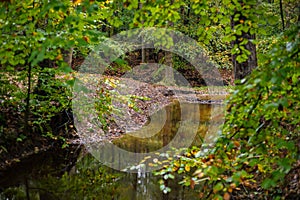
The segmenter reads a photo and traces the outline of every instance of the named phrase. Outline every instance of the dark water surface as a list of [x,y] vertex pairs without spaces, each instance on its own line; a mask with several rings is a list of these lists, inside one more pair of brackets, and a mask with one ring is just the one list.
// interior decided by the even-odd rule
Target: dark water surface
[[[67,149],[43,152],[35,155],[26,160],[19,163],[11,169],[7,171],[0,171],[0,199],[54,200],[59,199],[100,199],[141,200],[172,199],[185,200],[198,199],[199,197],[196,191],[175,184],[180,180],[175,180],[168,182],[171,192],[167,194],[163,194],[160,190],[158,182],[160,177],[156,177],[149,173],[138,171],[138,173],[127,173],[114,170],[103,165],[82,147],[75,145]],[[223,105],[202,104],[194,104],[186,103],[182,104],[174,103],[154,114],[148,124],[141,129],[124,136],[113,141],[114,144],[123,149],[132,152],[138,153],[154,151],[163,147],[174,140],[176,135],[180,134],[180,141],[175,141],[177,144],[191,136],[194,145],[201,145],[202,141],[210,143],[214,140],[220,124],[222,124],[224,107]]]

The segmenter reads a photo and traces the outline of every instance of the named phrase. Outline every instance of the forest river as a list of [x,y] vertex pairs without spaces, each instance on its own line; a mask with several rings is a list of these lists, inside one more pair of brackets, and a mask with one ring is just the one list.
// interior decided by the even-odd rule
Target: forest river
[[[97,159],[87,151],[84,145],[73,144],[68,148],[38,153],[19,163],[12,168],[0,174],[0,199],[53,200],[76,199],[80,200],[85,199],[97,199],[104,200],[109,199],[132,200],[155,200],[164,199],[189,200],[199,198],[199,194],[190,188],[179,185],[177,179],[170,181],[167,186],[171,188],[171,193],[164,194],[160,189],[158,182],[161,177],[155,176],[150,172],[137,171],[137,173],[132,173],[122,172],[110,168],[104,165]],[[179,133],[181,137],[194,137],[192,141],[192,145],[201,145],[204,141],[212,143],[215,138],[218,130],[223,121],[224,105],[213,104],[183,103],[179,105],[173,103],[158,111],[146,127],[147,132],[152,130],[156,132],[153,136],[146,138],[139,138],[134,136],[134,134],[124,134],[123,136],[113,140],[113,144],[125,150],[136,153],[154,151],[166,145],[174,139]],[[165,122],[163,127],[158,127],[163,119]],[[183,123],[182,119],[187,119]],[[193,135],[193,131],[197,132]]]

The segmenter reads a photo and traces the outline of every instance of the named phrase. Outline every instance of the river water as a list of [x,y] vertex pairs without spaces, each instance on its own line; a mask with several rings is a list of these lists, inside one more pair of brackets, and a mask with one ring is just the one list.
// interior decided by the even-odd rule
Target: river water
[[[26,160],[19,163],[11,169],[4,172],[0,172],[0,199],[54,200],[59,199],[90,199],[151,200],[168,199],[188,200],[200,198],[197,191],[178,185],[177,182],[180,181],[180,177],[168,182],[171,192],[167,194],[161,192],[158,182],[161,177],[154,176],[151,172],[138,170],[133,173],[122,172],[103,165],[102,159],[92,154],[82,145],[72,145],[71,147],[59,151],[55,150],[40,153],[33,156]],[[224,105],[188,103],[173,103],[153,114],[148,123],[142,128],[114,140],[113,143],[117,147],[129,152],[137,153],[154,152],[166,146],[172,142],[177,145],[196,145],[200,146],[203,142],[212,144],[216,137],[216,133],[223,121]],[[126,156],[117,159],[113,149],[105,158],[109,160],[112,155],[114,158],[114,162],[126,162]],[[132,163],[128,161],[124,166],[129,167]],[[186,143],[181,141],[189,141]]]

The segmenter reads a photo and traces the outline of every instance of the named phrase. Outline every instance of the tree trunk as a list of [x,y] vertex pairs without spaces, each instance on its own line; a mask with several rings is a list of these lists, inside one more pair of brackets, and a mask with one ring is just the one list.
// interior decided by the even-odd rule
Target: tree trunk
[[282,24],[282,28],[284,32],[285,29],[284,15],[283,9],[282,0],[280,0],[279,4],[280,2],[280,13]]
[[[251,73],[253,69],[257,66],[257,62],[256,47],[251,41],[255,39],[255,35],[252,35],[248,32],[242,32],[242,35],[236,35],[236,39],[232,42],[232,48],[236,45],[240,46],[240,43],[244,41],[244,39],[248,39],[248,43],[242,46],[246,47],[244,48],[250,52],[250,54],[245,62],[239,63],[237,60],[237,56],[240,54],[233,54],[232,57],[234,78],[235,80],[239,80],[244,78]],[[240,14],[239,20],[238,21],[234,21],[233,19],[234,17],[231,18],[231,25],[232,29],[239,24],[244,22],[246,21],[246,17],[242,15],[242,13],[235,12],[233,16],[237,15],[235,14]]]
[[72,62],[73,48],[69,48],[71,49],[63,50],[63,54],[64,58],[63,57],[64,62],[66,62],[71,68],[72,66]]
[[[251,53],[247,60],[247,61],[240,63],[236,60],[236,57],[239,55],[232,55],[232,59],[234,71],[234,79],[236,80],[240,80],[244,78],[249,75],[252,71],[257,65],[256,47],[253,43],[249,41],[245,46],[245,50],[246,48]],[[241,36],[244,38],[251,39],[255,39],[255,35],[251,35],[247,33],[245,33]],[[238,39],[233,42],[233,46],[240,43],[240,40],[239,42]]]
[[[169,51],[165,51],[165,60],[164,64],[168,67],[165,68],[165,77],[163,81],[166,85],[175,85],[175,82],[173,70],[173,53]],[[167,26],[173,26],[173,22],[168,21]],[[169,2],[171,5],[173,4],[173,0]],[[171,37],[173,38],[173,36],[171,33],[170,36]]]
[[31,89],[32,79],[31,81],[32,75],[32,67],[30,63],[26,65],[28,66],[27,76],[28,79],[27,84],[27,94],[25,102],[26,102],[25,108],[24,121],[24,134],[28,136],[30,132],[29,129],[29,119],[31,111],[30,108],[31,93]]
[[165,76],[163,82],[164,82],[166,86],[167,85],[172,86],[170,85],[175,85],[175,82],[173,70],[173,57],[172,52],[170,52],[166,51],[165,54],[165,60],[164,64],[168,67],[165,67]]

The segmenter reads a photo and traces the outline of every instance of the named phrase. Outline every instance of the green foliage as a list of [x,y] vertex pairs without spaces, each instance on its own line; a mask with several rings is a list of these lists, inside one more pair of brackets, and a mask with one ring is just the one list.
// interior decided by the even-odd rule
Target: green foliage
[[128,10],[135,10],[134,17],[133,21],[130,28],[145,27],[164,26],[168,26],[170,23],[175,22],[179,19],[180,19],[180,15],[178,11],[179,8],[184,5],[184,1],[175,1],[171,2],[165,1],[150,2],[150,1],[146,2],[130,1],[125,4]]
[[[247,60],[250,54],[246,47],[249,42],[257,44],[257,40],[246,37],[245,33],[252,35],[257,35],[258,38],[269,35],[278,31],[278,20],[280,15],[278,7],[278,3],[272,3],[252,1],[242,2],[237,1],[231,2],[227,0],[211,1],[202,1],[194,0],[192,1],[176,1],[171,3],[162,1],[156,2],[124,2],[125,11],[130,11],[135,10],[133,21],[129,21],[130,28],[143,27],[166,27],[178,30],[191,37],[199,41],[199,44],[204,47],[210,57],[219,68],[224,68],[228,69],[232,68],[231,55],[237,54],[237,61],[241,63]],[[232,42],[238,41],[239,42],[232,46]],[[179,66],[185,66],[180,64]]]
[[300,130],[299,105],[300,101],[299,96],[300,89],[299,46],[300,42],[299,33],[299,25],[288,31],[278,39],[279,42],[273,46],[269,54],[265,56],[264,61],[260,67],[251,74],[248,78],[241,81],[243,84],[236,87],[234,91],[228,100],[226,120],[215,147],[207,153],[194,147],[182,156],[177,156],[171,160],[170,164],[162,168],[157,174],[163,176],[168,173],[179,174],[185,173],[181,184],[194,188],[199,185],[198,189],[201,195],[206,196],[206,198],[222,198],[226,199],[232,193],[245,187],[256,190],[260,187],[265,190],[269,190],[269,195],[277,193],[271,189],[283,183],[282,180],[292,167],[294,162],[299,159],[299,142]]
[[300,158],[298,157],[299,150],[296,146],[299,138],[299,125],[300,119],[298,114],[299,110],[299,80],[300,76],[299,65],[299,26],[295,26],[292,30],[287,31],[284,36],[280,37],[280,42],[273,46],[273,50],[266,56],[265,61],[260,68],[251,75],[248,79],[242,80],[243,85],[237,88],[229,100],[228,109],[229,114],[227,116],[223,131],[226,136],[223,136],[223,143],[227,142],[226,149],[231,155],[236,157],[235,162],[237,163],[236,170],[240,169],[244,165],[251,167],[257,167],[261,178],[263,179],[262,188],[269,188],[276,185],[291,168],[294,161]]
[[[1,61],[0,65],[1,81],[1,91],[0,95],[2,115],[1,113],[1,133],[0,137],[5,141],[14,141],[22,142],[27,139],[31,140],[40,134],[47,137],[56,138],[56,130],[62,127],[64,122],[57,122],[56,119],[60,119],[59,115],[70,108],[72,98],[70,86],[73,86],[74,82],[71,66],[69,66],[64,61],[67,52],[73,49],[81,55],[86,55],[90,50],[92,46],[98,43],[102,36],[99,25],[105,19],[113,14],[111,10],[106,7],[108,3],[100,2],[81,1],[81,3],[69,1],[50,1],[52,2],[25,0],[27,1],[7,2],[1,2],[0,23],[0,40],[2,47],[0,50]],[[9,111],[7,108],[12,109],[14,114],[12,117],[8,115]],[[13,120],[18,120],[18,124],[13,122]],[[62,141],[65,138],[60,137]]]
[[25,188],[23,187],[14,187],[6,189],[5,189],[1,195],[0,193],[0,198],[3,199],[14,199],[19,200],[26,199],[26,195]]

